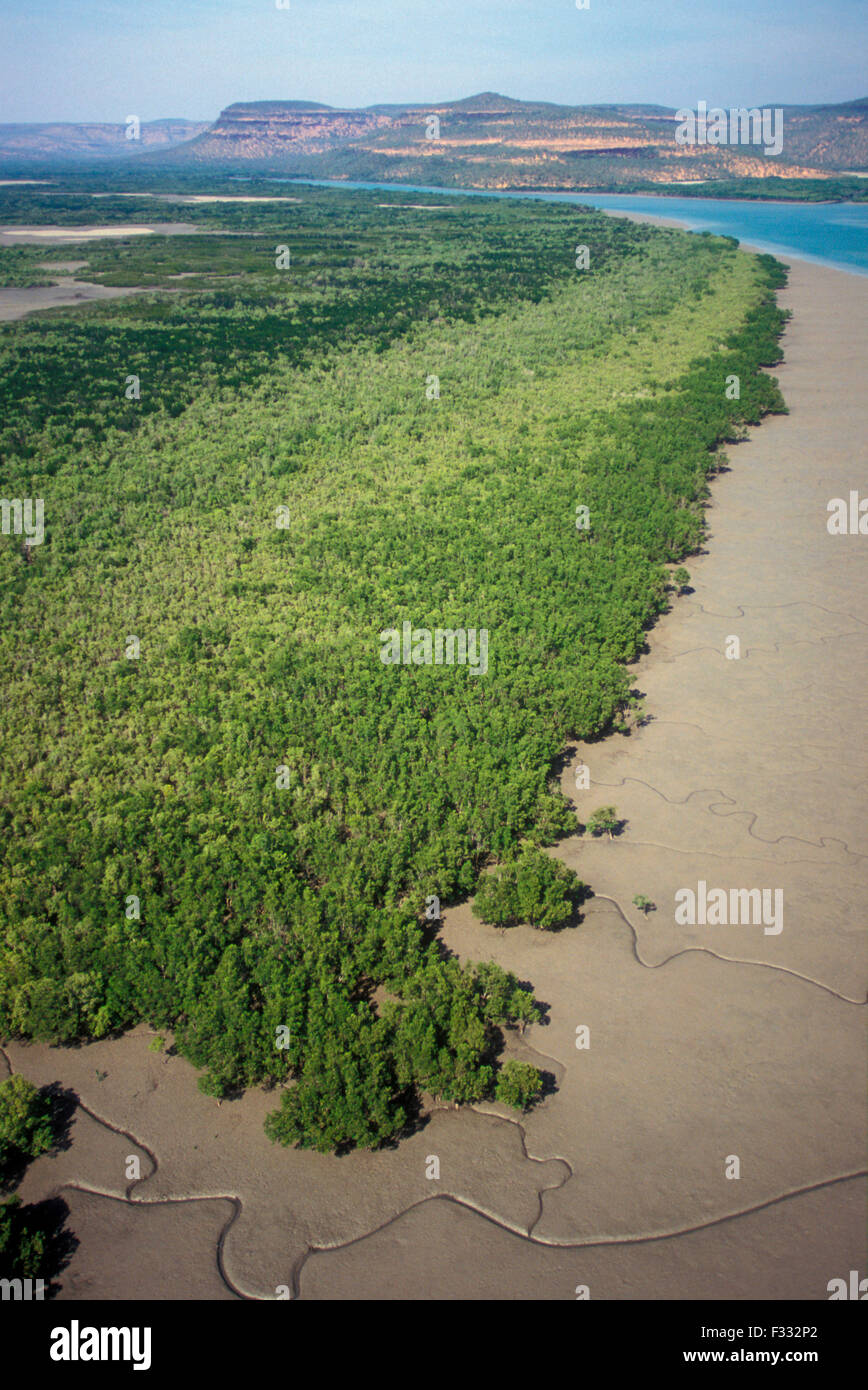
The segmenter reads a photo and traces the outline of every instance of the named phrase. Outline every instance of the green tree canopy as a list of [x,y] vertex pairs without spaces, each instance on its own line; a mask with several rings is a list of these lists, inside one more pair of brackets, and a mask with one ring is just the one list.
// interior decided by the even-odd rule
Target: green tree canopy
[[586,824],[586,828],[589,833],[595,836],[605,833],[611,838],[618,832],[621,824],[616,808],[612,806],[606,806],[597,809],[590,815]]
[[573,871],[559,861],[533,847],[522,852],[515,860],[482,876],[472,910],[482,921],[502,928],[524,922],[544,931],[566,926],[583,894],[584,886]]
[[50,1098],[41,1093],[33,1084],[18,1072],[0,1083],[0,1177],[12,1161],[33,1158],[50,1149],[53,1141]]
[[513,1108],[524,1111],[538,1098],[542,1090],[542,1076],[538,1069],[532,1065],[509,1059],[503,1066],[498,1075],[495,1092],[497,1100]]

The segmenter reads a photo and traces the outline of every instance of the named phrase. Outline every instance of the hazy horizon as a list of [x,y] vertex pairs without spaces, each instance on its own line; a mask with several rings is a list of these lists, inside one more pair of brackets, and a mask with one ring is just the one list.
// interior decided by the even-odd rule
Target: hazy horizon
[[865,56],[868,51],[868,7],[860,0],[820,0],[794,16],[790,1],[708,0],[590,0],[590,9],[578,10],[574,0],[443,0],[435,7],[426,0],[289,0],[290,9],[277,9],[277,0],[187,0],[182,9],[168,0],[151,0],[145,10],[121,0],[84,0],[72,10],[60,0],[0,0],[3,52],[0,62],[0,121],[7,123],[123,122],[132,111],[143,121],[177,118],[211,122],[228,104],[267,100],[303,100],[345,109],[390,104],[436,104],[491,90],[521,100],[577,106],[604,105],[716,106],[830,104],[858,99],[865,91]]
[[[480,91],[447,98],[433,98],[427,101],[409,99],[405,102],[373,102],[353,107],[346,103],[332,102],[326,103],[314,98],[291,96],[258,97],[248,100],[240,98],[225,102],[212,117],[192,116],[183,111],[171,111],[162,115],[144,118],[143,124],[152,124],[171,120],[215,121],[222,111],[236,105],[241,106],[272,102],[293,102],[337,110],[363,110],[389,106],[426,108],[430,106],[443,106],[489,93]],[[30,121],[8,121],[1,124],[15,124],[54,125],[123,124],[123,120],[70,120],[50,118]],[[657,106],[663,109],[681,109],[662,102],[640,102],[620,101],[612,102],[581,103],[582,106],[602,108],[608,106],[623,108]],[[523,102],[569,106],[574,103],[550,103],[546,100],[532,97],[516,98],[509,92],[490,93]],[[764,107],[798,105],[794,103],[747,101],[741,105],[752,107]],[[867,99],[863,97],[843,97],[839,101],[824,103],[797,103],[801,105],[831,105],[844,104]],[[721,101],[718,106],[723,110],[737,109],[740,103]],[[696,108],[696,101],[684,103],[684,109]]]

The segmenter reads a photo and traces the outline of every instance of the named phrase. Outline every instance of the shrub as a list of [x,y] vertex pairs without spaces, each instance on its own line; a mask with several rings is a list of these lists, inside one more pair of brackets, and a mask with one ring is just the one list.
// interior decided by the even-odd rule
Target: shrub
[[497,1100],[513,1108],[523,1111],[537,1099],[542,1089],[542,1076],[537,1068],[529,1064],[510,1060],[504,1064],[499,1074],[495,1092]]

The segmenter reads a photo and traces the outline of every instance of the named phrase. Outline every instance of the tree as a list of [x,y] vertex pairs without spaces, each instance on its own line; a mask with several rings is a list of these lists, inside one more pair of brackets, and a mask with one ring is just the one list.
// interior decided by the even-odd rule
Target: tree
[[283,1094],[281,1107],[267,1115],[264,1127],[269,1138],[285,1145],[296,1144],[322,1151],[353,1146],[375,1148],[397,1134],[405,1123],[405,1112],[398,1102],[401,1090],[386,1043],[389,1027],[364,1008],[357,1014],[339,1009],[335,1017],[341,1021],[337,1031],[326,1030],[311,1049],[302,1076]]
[[33,1084],[17,1072],[0,1084],[0,1176],[10,1163],[23,1158],[34,1158],[51,1148],[53,1140],[50,1099],[42,1094]]
[[468,966],[481,999],[481,1009],[484,1020],[493,1025],[516,1024],[522,1035],[527,1024],[537,1021],[540,1016],[540,1011],[529,988],[521,986],[514,975],[491,961]]
[[621,825],[616,809],[612,806],[600,807],[590,815],[585,828],[589,833],[595,836],[606,832],[611,840],[618,831]]
[[585,887],[571,869],[535,848],[530,848],[501,868],[483,877],[472,910],[481,920],[500,927],[525,922],[539,929],[549,930],[567,925]]
[[647,916],[648,912],[655,908],[655,904],[647,897],[641,894],[636,894],[632,900],[633,904]]
[[[50,1098],[20,1074],[16,1073],[0,1083],[0,1187],[9,1180],[14,1169],[51,1148],[54,1138]],[[42,1207],[23,1205],[16,1195],[0,1203],[0,1278],[48,1278],[57,1264],[60,1232],[56,1214],[49,1215]]]
[[506,1062],[499,1072],[495,1093],[497,1101],[524,1112],[537,1098],[542,1091],[542,1076],[537,1068],[529,1064],[511,1060]]
[[20,1198],[14,1196],[0,1204],[0,1278],[25,1278],[44,1277],[46,1273],[46,1238],[44,1232],[31,1224],[29,1219],[33,1207],[22,1206]]
[[501,931],[506,927],[516,925],[516,912],[514,879],[505,870],[499,869],[482,877],[472,907],[472,913],[485,923],[493,925]]
[[676,586],[679,594],[683,594],[690,584],[690,573],[683,567],[678,567],[674,572],[672,576],[673,582]]

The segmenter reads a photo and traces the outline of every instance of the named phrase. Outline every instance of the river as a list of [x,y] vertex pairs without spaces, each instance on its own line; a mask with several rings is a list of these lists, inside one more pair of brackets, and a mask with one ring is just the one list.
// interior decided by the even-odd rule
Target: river
[[440,188],[426,185],[276,178],[269,181],[313,184],[322,187],[436,194],[442,196],[476,196],[502,198],[526,198],[582,204],[608,211],[667,218],[681,223],[689,230],[732,236],[761,250],[784,257],[790,256],[868,276],[868,203],[791,203],[693,197],[602,194],[579,192],[536,193]]

